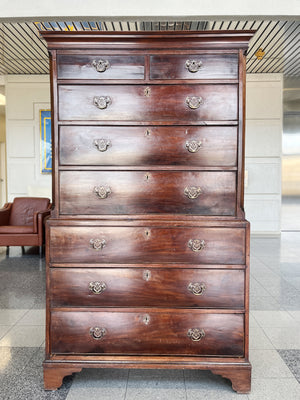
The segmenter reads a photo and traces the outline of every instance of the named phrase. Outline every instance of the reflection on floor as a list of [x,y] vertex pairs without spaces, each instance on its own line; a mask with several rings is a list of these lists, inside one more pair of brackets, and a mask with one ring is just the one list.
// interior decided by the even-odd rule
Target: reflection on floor
[[300,231],[300,197],[298,196],[283,196],[282,198],[281,215],[281,229],[284,231]]
[[280,238],[253,238],[251,242],[251,279],[250,358],[253,368],[252,392],[248,395],[238,395],[232,391],[229,381],[205,371],[157,370],[86,370],[65,379],[62,388],[54,392],[44,392],[43,387],[41,366],[44,355],[44,312],[45,290],[45,265],[33,248],[26,248],[26,254],[22,256],[20,248],[12,248],[8,259],[3,253],[0,258],[0,400],[40,400],[44,399],[91,400],[97,399],[106,400],[178,400],[215,399],[300,400],[300,232],[283,232]]

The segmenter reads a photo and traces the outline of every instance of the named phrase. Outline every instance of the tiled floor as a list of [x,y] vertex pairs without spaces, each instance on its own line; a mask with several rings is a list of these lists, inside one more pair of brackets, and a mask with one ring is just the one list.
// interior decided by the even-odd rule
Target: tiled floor
[[250,395],[237,395],[231,388],[230,381],[205,371],[155,370],[84,370],[72,377],[65,378],[62,388],[54,392],[44,392],[42,380],[42,364],[44,353],[45,265],[34,252],[35,248],[27,248],[26,254],[22,257],[20,248],[12,248],[8,259],[3,252],[0,256],[0,400],[40,400],[44,399],[75,400],[87,399],[116,400],[195,400],[239,399],[260,400],[300,400],[300,232],[283,232],[280,238],[251,238],[251,298],[250,335],[250,358],[253,368],[252,390]]

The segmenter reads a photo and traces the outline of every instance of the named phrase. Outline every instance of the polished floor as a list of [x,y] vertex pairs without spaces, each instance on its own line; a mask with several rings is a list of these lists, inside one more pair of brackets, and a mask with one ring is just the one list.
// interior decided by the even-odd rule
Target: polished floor
[[157,370],[86,370],[65,379],[62,387],[58,391],[48,392],[43,391],[42,374],[42,363],[44,354],[45,260],[40,260],[34,248],[26,248],[26,253],[22,256],[20,248],[12,248],[9,258],[4,253],[0,254],[0,400],[40,400],[44,399],[89,400],[214,400],[248,399],[253,400],[300,400],[300,232],[283,232],[281,237],[251,238],[251,298],[250,335],[250,358],[253,368],[252,390],[250,395],[239,395],[232,391],[230,381],[205,371]]

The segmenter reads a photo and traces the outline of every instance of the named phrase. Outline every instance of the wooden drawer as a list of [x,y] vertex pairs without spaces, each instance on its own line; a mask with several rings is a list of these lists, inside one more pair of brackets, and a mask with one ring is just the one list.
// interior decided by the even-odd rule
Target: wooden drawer
[[108,306],[123,307],[144,307],[148,306],[167,307],[171,305],[175,307],[235,308],[244,308],[244,270],[220,270],[186,269],[174,268],[170,269],[146,268],[54,268],[50,270],[50,298],[52,307],[77,306],[97,306],[104,307]]
[[150,78],[153,79],[228,79],[238,79],[238,54],[195,54],[193,55],[166,55],[160,56],[156,55],[150,57]]
[[[127,121],[172,121],[231,120],[238,120],[238,89],[237,85],[227,84],[229,85],[148,85],[95,85],[91,86],[85,85],[60,85],[58,90],[59,100],[59,120],[87,120],[110,121],[114,120]],[[198,107],[193,109],[188,106],[187,101],[193,107]],[[99,106],[94,105],[96,100]],[[101,109],[98,107],[106,107]]]
[[174,165],[207,166],[236,166],[237,160],[237,127],[222,127],[218,126],[212,127],[176,126],[164,127],[126,127],[122,126],[110,127],[88,126],[61,126],[59,132],[60,149],[59,160],[61,165],[107,165],[126,166],[149,165]]
[[202,313],[196,310],[155,310],[146,308],[127,311],[118,310],[80,311],[69,312],[57,311],[52,311],[51,316],[50,334],[51,340],[51,353],[85,354],[90,353],[97,354],[146,354],[175,355],[228,356],[244,356],[244,314],[230,314]]
[[176,263],[205,264],[245,264],[245,228],[207,228],[183,227],[179,228],[173,227],[159,227],[105,226],[88,226],[88,221],[86,226],[51,226],[48,241],[50,248],[50,262],[55,263],[112,263],[119,264],[142,263]]
[[94,55],[58,55],[57,60],[57,69],[58,79],[91,79],[95,80],[112,79],[144,79],[144,56],[126,56]]
[[86,215],[109,214],[160,214],[164,213],[206,215],[224,215],[231,216],[235,215],[236,205],[236,173],[232,171],[171,172],[162,171],[60,171],[60,214],[66,215],[79,214]]

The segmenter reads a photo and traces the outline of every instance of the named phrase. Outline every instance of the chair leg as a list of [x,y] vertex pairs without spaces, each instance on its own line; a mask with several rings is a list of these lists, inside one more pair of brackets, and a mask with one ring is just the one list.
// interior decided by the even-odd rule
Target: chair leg
[[26,254],[25,253],[25,247],[23,246],[21,246],[22,250],[22,255]]
[[43,255],[43,246],[39,246],[39,255],[41,259]]
[[9,256],[9,246],[7,246],[6,251],[6,256]]

